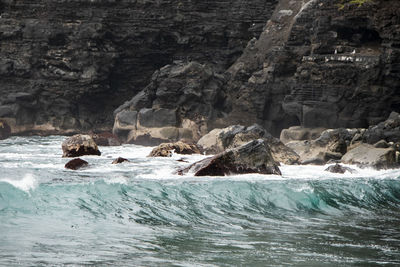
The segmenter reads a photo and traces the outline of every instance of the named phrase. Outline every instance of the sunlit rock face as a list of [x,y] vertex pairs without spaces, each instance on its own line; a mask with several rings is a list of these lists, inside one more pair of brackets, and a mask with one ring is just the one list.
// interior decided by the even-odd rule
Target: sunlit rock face
[[241,53],[248,40],[260,34],[265,23],[270,17],[278,0],[267,0],[181,1],[177,0],[167,1],[107,0],[98,1],[88,0],[40,0],[36,1],[20,0],[2,0],[0,4],[0,36],[1,40],[0,57],[0,82],[1,86],[0,105],[0,118],[6,118],[14,133],[28,133],[34,131],[44,133],[61,133],[74,132],[88,129],[111,130],[113,120],[113,111],[120,105],[135,95],[148,83],[153,72],[165,65],[177,60],[189,61],[193,60],[214,65],[218,69],[223,70],[233,63]]

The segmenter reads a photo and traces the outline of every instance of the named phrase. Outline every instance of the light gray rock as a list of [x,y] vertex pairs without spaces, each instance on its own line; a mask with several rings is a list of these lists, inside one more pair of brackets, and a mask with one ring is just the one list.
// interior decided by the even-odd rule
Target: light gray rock
[[392,148],[375,148],[374,146],[367,144],[361,144],[349,151],[343,156],[341,161],[346,164],[355,164],[361,167],[372,167],[378,169],[383,169],[394,168],[399,167],[399,163],[396,160],[396,151]]

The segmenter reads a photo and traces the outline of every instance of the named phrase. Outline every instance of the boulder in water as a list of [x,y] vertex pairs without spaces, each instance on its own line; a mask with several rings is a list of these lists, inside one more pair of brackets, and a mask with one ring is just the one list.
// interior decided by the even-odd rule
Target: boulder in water
[[326,171],[334,173],[344,174],[346,172],[355,173],[356,171],[354,169],[340,165],[341,164],[330,165],[327,169],[324,170]]
[[113,161],[112,164],[119,164],[125,162],[129,162],[129,160],[125,158],[119,157]]
[[212,157],[197,162],[182,170],[178,171],[178,174],[184,174],[190,172],[194,172],[196,176],[220,176],[236,174],[256,173],[265,174],[272,174],[281,175],[279,168],[279,163],[275,161],[271,154],[269,147],[263,139],[257,139],[249,142],[239,147],[233,148]]
[[84,167],[88,166],[88,162],[79,158],[75,158],[77,159],[74,159],[65,164],[65,168],[73,170],[77,170]]
[[68,138],[62,143],[63,155],[63,157],[77,157],[85,155],[96,155],[100,156],[102,154],[99,150],[97,145],[91,136],[78,134]]
[[8,138],[11,134],[11,129],[9,125],[4,121],[0,121],[0,140]]
[[399,167],[399,164],[396,159],[396,153],[395,149],[391,148],[375,148],[374,146],[367,144],[361,144],[349,151],[343,156],[341,161],[346,164],[355,164],[361,167],[372,167],[378,169],[385,169]]
[[252,140],[262,139],[266,142],[275,161],[284,163],[285,164],[296,164],[300,157],[290,148],[284,145],[279,139],[275,138],[263,128],[257,124],[247,127],[239,125],[235,125],[222,129],[215,129],[210,132],[199,140],[197,144],[207,153],[220,153],[227,149],[238,147]]
[[168,157],[172,156],[172,151],[173,151],[178,154],[182,154],[186,155],[193,154],[201,154],[200,150],[198,146],[194,144],[188,144],[181,141],[177,141],[179,142],[171,143],[165,143],[161,144],[152,150],[152,151],[149,155],[149,157]]

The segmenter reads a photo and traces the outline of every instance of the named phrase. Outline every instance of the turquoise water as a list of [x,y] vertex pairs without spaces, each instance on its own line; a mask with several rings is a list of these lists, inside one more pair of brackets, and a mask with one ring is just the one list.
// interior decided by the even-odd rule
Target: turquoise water
[[[118,147],[99,147],[103,153],[101,157],[82,157],[90,163],[88,168],[78,171],[65,170],[63,166],[69,160],[62,157],[61,144],[65,137],[14,137],[0,142],[0,266],[247,266],[374,266],[378,265],[395,266],[400,264],[400,170],[378,171],[357,169],[359,173],[343,175],[331,174],[323,171],[325,167],[311,166],[282,166],[282,176],[246,175],[219,178],[186,176],[182,177],[173,174],[176,168],[189,164],[175,161],[183,156],[175,155],[171,158],[146,158],[151,148],[129,145]],[[119,156],[128,158],[131,162],[112,166],[111,161]],[[204,156],[184,156],[191,163]]]

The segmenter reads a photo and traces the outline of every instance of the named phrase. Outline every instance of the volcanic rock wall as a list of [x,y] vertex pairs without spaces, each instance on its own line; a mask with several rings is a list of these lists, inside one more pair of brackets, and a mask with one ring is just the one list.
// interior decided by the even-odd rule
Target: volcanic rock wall
[[297,1],[281,0],[273,16],[258,40],[254,41],[244,52],[243,56],[228,70],[229,78],[226,88],[231,97],[232,111],[224,121],[228,123],[241,123],[247,125],[253,122],[258,122],[277,135],[281,129],[291,125],[300,125],[308,127],[367,127],[385,119],[392,111],[400,111],[400,2],[396,0],[377,0],[361,6],[347,4],[343,9],[339,8],[337,0],[323,0]]
[[6,118],[15,133],[65,133],[69,131],[112,129],[113,110],[130,98],[136,95],[148,83],[153,72],[163,66],[177,60],[207,62],[213,64],[217,69],[224,70],[238,58],[249,39],[259,35],[265,23],[270,17],[278,0],[223,0],[219,1],[141,0],[0,0],[0,7],[0,118]]
[[[224,72],[222,79],[212,71],[208,71],[210,79],[205,83],[203,77],[187,79],[187,75],[180,75],[184,69],[196,67],[193,72],[203,73],[202,67],[188,62],[186,66],[176,65],[161,69],[161,75],[156,73],[150,85],[137,96],[117,109],[114,132],[131,142],[136,142],[144,136],[148,139],[152,137],[164,139],[179,139],[189,136],[178,133],[191,131],[193,139],[216,127],[223,127],[235,124],[249,125],[257,122],[277,137],[282,129],[295,125],[332,128],[343,127],[366,127],[382,121],[393,111],[399,111],[400,107],[400,30],[400,2],[396,0],[377,0],[361,6],[349,4],[340,9],[338,0],[280,0],[259,38],[251,38],[239,59]],[[160,108],[166,109],[176,118],[173,124],[142,127],[140,113],[151,109],[155,115]],[[161,127],[175,127],[174,135],[169,128],[168,134],[160,134]],[[174,95],[175,102],[165,100],[165,92]],[[213,97],[208,97],[210,90],[214,92]],[[123,117],[117,114],[124,110]],[[135,119],[126,120],[130,116]]]

